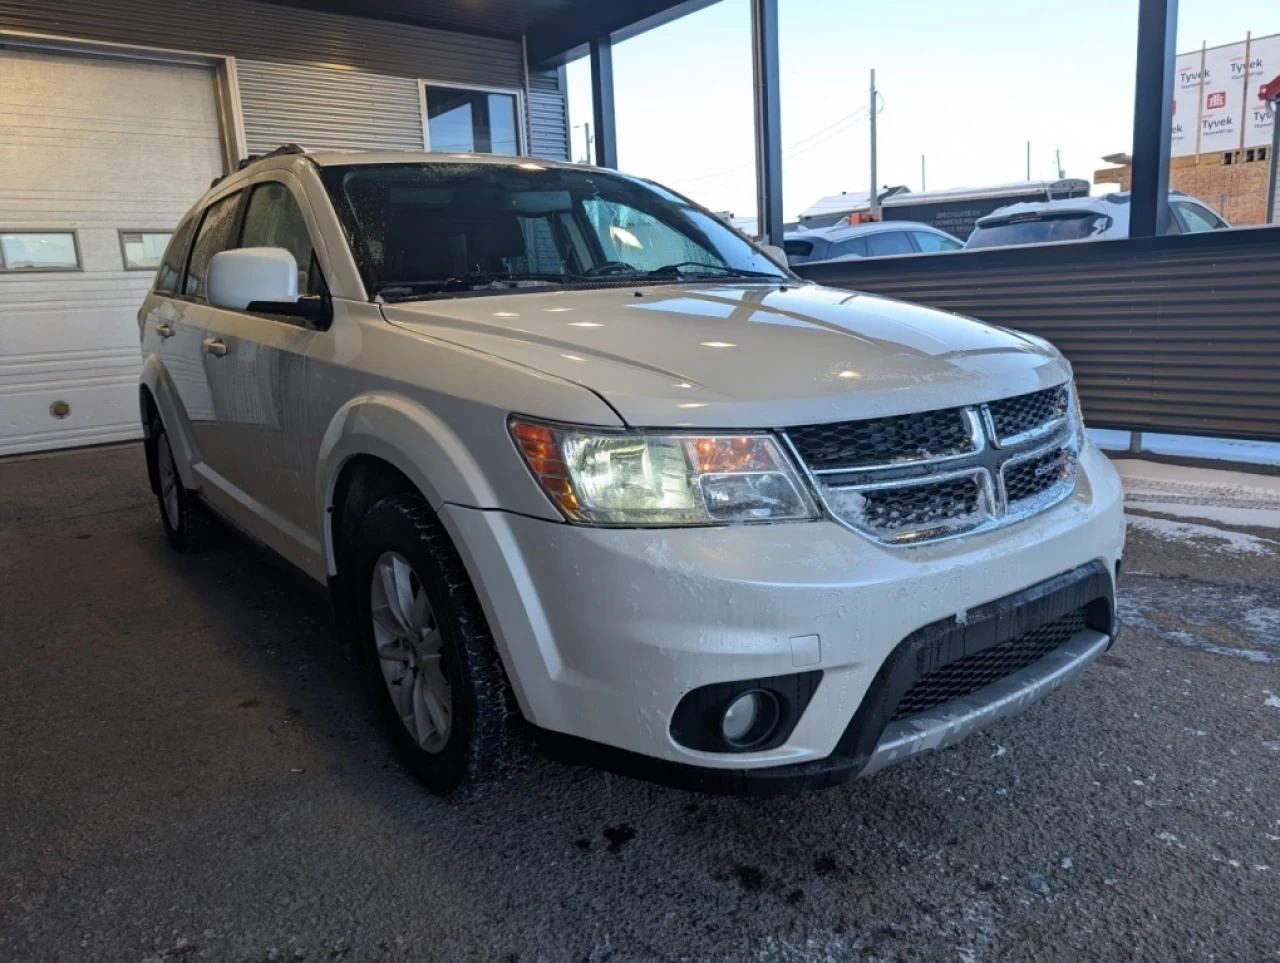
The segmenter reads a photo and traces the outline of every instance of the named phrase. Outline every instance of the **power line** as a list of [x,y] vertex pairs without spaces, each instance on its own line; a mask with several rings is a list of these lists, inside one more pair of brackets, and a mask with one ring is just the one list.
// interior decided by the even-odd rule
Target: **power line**
[[[795,156],[815,147],[848,130],[859,122],[869,113],[868,108],[864,106],[849,114],[845,115],[826,127],[820,129],[783,148],[783,155]],[[675,183],[684,184],[697,182],[738,172],[752,167],[755,162],[748,162],[736,167],[716,172],[678,179]],[[813,143],[805,144],[829,132],[829,135]],[[881,98],[878,113],[883,111],[883,98]]]

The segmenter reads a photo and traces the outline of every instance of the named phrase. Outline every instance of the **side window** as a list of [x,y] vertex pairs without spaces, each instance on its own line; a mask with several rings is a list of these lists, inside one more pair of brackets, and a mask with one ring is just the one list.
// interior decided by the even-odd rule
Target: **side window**
[[191,217],[180,225],[172,237],[164,255],[157,273],[155,292],[163,294],[173,294],[177,292],[183,269],[190,246],[197,218]]
[[908,232],[921,252],[932,253],[955,250],[963,246],[957,241],[939,234],[921,231]]
[[288,187],[280,182],[269,182],[253,187],[247,207],[239,247],[276,247],[286,249],[294,256],[298,269],[298,294],[316,294],[320,283],[318,270],[313,273],[314,251],[306,223],[296,199]]
[[222,199],[209,206],[206,210],[194,243],[183,287],[183,294],[201,298],[206,296],[206,282],[209,264],[213,256],[231,246],[231,239],[241,194],[237,192]]
[[916,253],[905,231],[887,231],[867,235],[868,254],[872,257],[887,256]]
[[1196,205],[1183,202],[1173,204],[1174,209],[1180,216],[1181,223],[1187,233],[1197,233],[1219,229],[1225,226],[1224,222],[1209,211]]
[[841,242],[833,243],[825,256],[829,259],[851,256],[867,257],[867,238],[852,238]]

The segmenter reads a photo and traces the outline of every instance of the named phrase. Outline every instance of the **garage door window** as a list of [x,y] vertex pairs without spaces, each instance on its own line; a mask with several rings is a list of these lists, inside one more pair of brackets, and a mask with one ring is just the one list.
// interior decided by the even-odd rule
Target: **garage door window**
[[428,150],[442,152],[470,152],[507,155],[520,154],[517,98],[515,94],[426,85],[425,90]]
[[124,266],[126,270],[137,271],[155,271],[160,265],[165,251],[172,236],[172,232],[162,231],[120,231],[119,236]]
[[313,247],[305,220],[295,197],[285,184],[272,182],[260,185],[253,189],[245,216],[240,247],[273,247],[286,249],[294,256],[298,269],[298,293],[313,294],[319,292],[311,290],[311,270],[314,258]]
[[0,232],[0,270],[11,272],[36,271],[60,271],[79,270],[81,266],[75,232],[43,232],[17,231],[13,232]]
[[212,204],[206,211],[193,247],[183,289],[187,296],[202,298],[206,297],[206,282],[209,264],[213,257],[230,246],[241,194],[235,193]]

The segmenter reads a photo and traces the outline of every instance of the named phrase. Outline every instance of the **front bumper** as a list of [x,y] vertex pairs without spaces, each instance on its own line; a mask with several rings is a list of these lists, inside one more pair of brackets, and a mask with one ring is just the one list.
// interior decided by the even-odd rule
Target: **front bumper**
[[[840,745],[890,657],[905,639],[939,623],[964,621],[971,611],[1090,564],[1105,573],[1108,596],[1123,543],[1122,495],[1115,471],[1095,447],[1081,452],[1078,488],[1072,497],[1040,515],[1007,528],[938,544],[896,548],[876,545],[832,522],[683,530],[620,530],[581,528],[501,513],[446,506],[441,513],[474,579],[524,715],[576,759],[620,767],[618,759],[642,762],[626,769],[666,781],[679,781],[644,768],[704,771],[709,787],[751,791],[742,781],[769,782],[768,772],[803,776],[803,784],[828,784],[835,769],[871,770],[924,749],[951,743],[979,726],[1020,709],[1085,667],[1095,654],[1088,644],[1053,677],[1026,676],[1021,688],[993,701],[984,691],[982,706],[947,706],[950,722],[911,719],[912,730],[885,730],[883,753],[876,744],[849,755]],[[787,741],[759,752],[729,753],[692,750],[673,739],[670,723],[675,707],[689,690],[716,683],[818,671],[823,678]]]

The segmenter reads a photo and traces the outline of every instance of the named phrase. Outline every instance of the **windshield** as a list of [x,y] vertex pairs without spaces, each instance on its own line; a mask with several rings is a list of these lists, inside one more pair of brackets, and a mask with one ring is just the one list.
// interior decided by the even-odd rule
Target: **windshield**
[[545,169],[534,165],[404,163],[400,164],[338,166],[321,169],[321,176],[342,222],[369,295],[387,300],[458,295],[463,292],[495,292],[642,279],[646,282],[690,278],[760,278],[775,282],[791,278],[719,218],[675,194],[641,180],[592,170]]
[[1013,219],[980,224],[968,240],[966,248],[975,248],[1035,244],[1086,239],[1101,237],[1113,221],[1107,215],[1082,212],[1064,214],[1020,216]]

